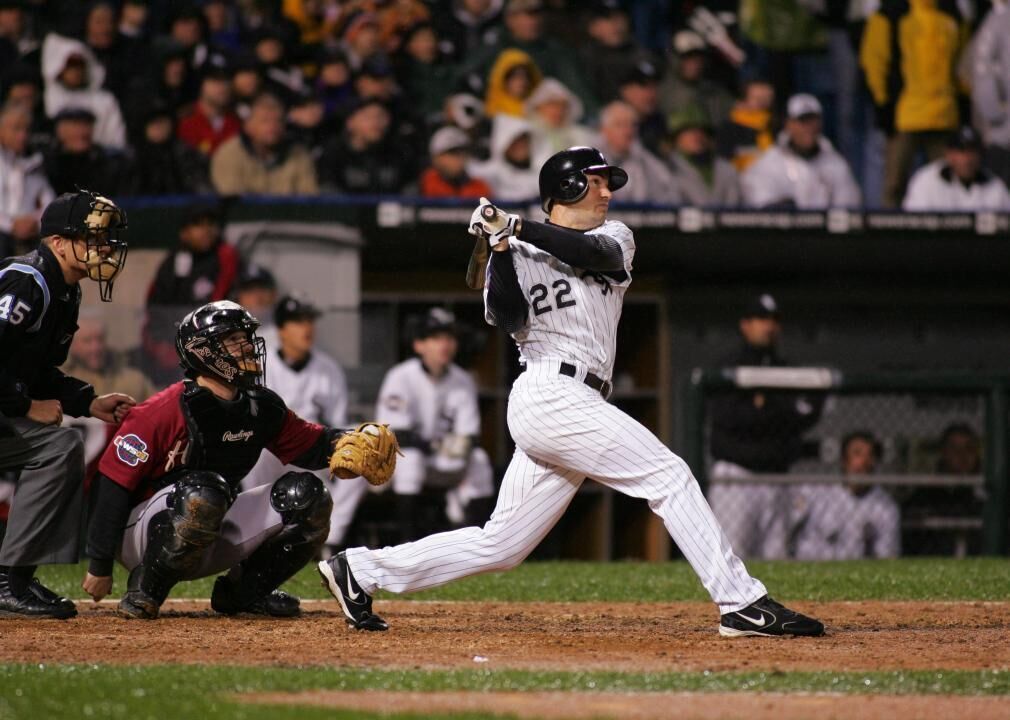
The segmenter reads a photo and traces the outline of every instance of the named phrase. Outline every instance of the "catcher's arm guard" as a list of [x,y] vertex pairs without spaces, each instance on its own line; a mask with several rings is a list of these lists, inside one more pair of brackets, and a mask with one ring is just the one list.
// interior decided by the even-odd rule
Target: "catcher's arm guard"
[[343,479],[363,476],[371,485],[382,485],[389,481],[395,469],[397,455],[402,455],[395,433],[387,425],[371,422],[361,424],[338,439],[330,459],[329,466],[331,475]]

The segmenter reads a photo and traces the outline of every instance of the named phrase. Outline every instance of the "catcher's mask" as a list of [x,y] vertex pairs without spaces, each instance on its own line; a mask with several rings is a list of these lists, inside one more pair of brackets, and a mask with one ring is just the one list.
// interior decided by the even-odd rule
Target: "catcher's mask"
[[255,334],[260,322],[240,305],[230,301],[217,301],[203,306],[187,314],[178,327],[176,344],[181,366],[188,376],[205,375],[211,376],[238,387],[247,388],[265,383],[266,354],[264,340]]
[[[74,241],[72,245],[75,260],[86,267],[88,277],[98,283],[101,301],[111,301],[114,281],[125,266],[128,245],[123,233],[127,227],[126,213],[111,200],[94,192],[79,189],[75,192],[62,194],[46,207],[41,219],[41,234],[43,238],[55,235]],[[79,242],[84,244],[83,257],[79,251]]]

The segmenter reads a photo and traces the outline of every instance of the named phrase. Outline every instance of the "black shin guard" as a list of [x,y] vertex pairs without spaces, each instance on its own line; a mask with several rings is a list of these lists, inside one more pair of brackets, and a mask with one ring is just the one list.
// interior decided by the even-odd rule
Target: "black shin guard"
[[210,472],[196,471],[187,474],[176,483],[168,508],[156,514],[148,527],[147,547],[141,564],[131,572],[128,589],[141,591],[158,605],[162,604],[173,586],[182,579],[191,579],[199,566],[205,552],[218,537],[223,519],[232,501],[231,488],[221,476]]
[[276,589],[317,555],[328,534],[332,500],[323,482],[313,474],[289,472],[275,482],[270,497],[271,506],[281,515],[284,525],[280,533],[269,539],[229,573],[227,592],[222,587],[222,596],[215,599],[214,607],[221,612],[239,612],[256,603]]

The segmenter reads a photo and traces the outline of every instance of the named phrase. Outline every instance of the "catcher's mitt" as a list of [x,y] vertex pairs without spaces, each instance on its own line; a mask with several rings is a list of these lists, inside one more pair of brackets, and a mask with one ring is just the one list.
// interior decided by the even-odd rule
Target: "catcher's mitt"
[[370,422],[361,424],[338,439],[330,459],[329,467],[331,475],[344,479],[362,476],[372,485],[381,485],[388,482],[396,466],[396,455],[401,454],[395,434],[387,425]]

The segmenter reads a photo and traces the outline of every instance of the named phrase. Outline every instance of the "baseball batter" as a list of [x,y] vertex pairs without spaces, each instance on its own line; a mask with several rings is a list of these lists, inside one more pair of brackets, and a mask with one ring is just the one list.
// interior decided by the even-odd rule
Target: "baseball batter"
[[471,227],[487,235],[492,251],[485,275],[486,321],[509,332],[517,342],[524,371],[513,385],[508,406],[508,425],[517,446],[502,483],[493,515],[484,527],[470,527],[379,550],[352,548],[317,566],[327,586],[339,602],[350,625],[359,629],[384,630],[389,626],[372,611],[371,596],[378,588],[397,593],[428,589],[472,574],[510,569],[527,557],[562,515],[587,476],[629,496],[645,499],[660,517],[721,612],[720,632],[725,636],[758,635],[822,635],[824,625],[770,600],[762,583],[750,576],[728,543],[687,465],[643,426],[608,402],[616,348],[616,331],[636,252],[633,234],[624,224],[606,219],[611,195],[627,182],[627,174],[592,147],[574,147],[552,156],[540,171],[540,194],[549,223],[532,222],[500,212],[483,199],[471,219]]

